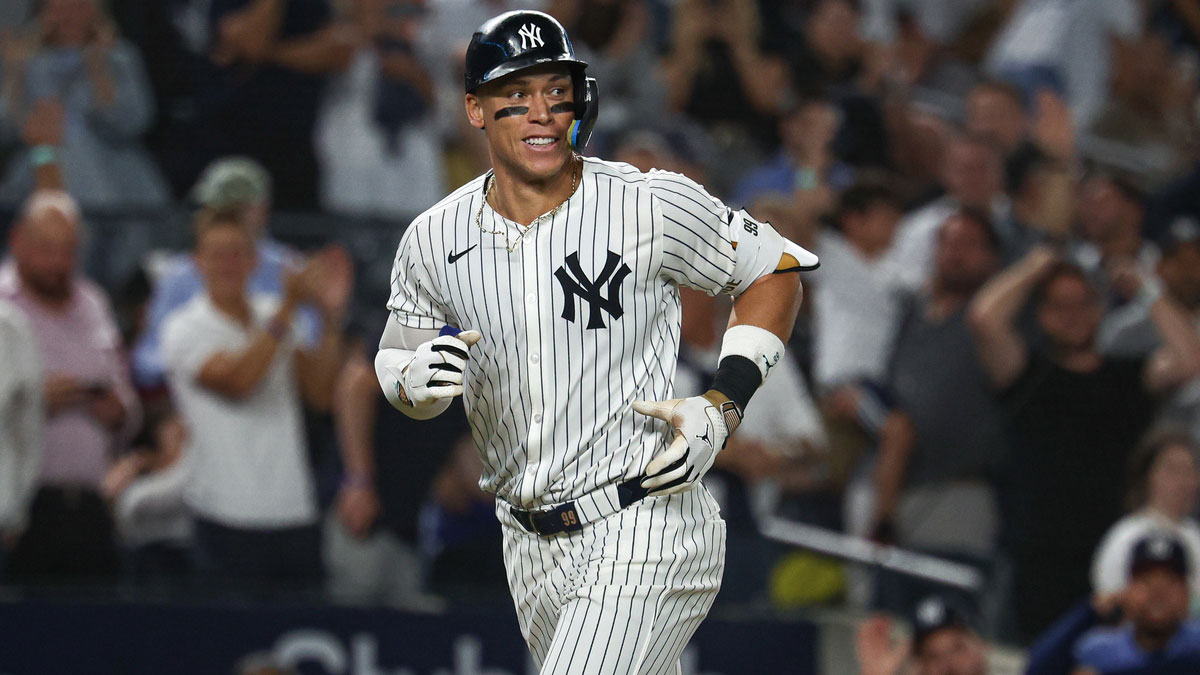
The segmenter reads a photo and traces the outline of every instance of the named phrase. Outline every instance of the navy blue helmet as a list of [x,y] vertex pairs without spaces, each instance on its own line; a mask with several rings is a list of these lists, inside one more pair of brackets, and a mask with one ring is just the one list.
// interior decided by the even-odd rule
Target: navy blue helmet
[[596,80],[585,75],[587,63],[576,58],[572,44],[563,26],[550,15],[535,11],[513,11],[496,16],[479,27],[473,35],[466,52],[465,65],[465,91],[472,94],[483,84],[530,67],[547,63],[561,63],[567,65],[572,75],[574,94],[574,119],[569,134],[571,145],[577,149],[583,149],[590,137],[598,112],[598,89]]

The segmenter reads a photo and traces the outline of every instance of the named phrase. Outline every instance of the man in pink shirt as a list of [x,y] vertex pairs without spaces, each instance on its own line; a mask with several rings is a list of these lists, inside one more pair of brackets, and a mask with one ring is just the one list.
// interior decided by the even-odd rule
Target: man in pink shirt
[[80,216],[76,203],[65,191],[39,190],[26,201],[10,236],[11,257],[0,265],[0,296],[14,303],[27,318],[35,336],[44,366],[45,444],[29,526],[6,562],[7,579],[20,582],[71,582],[111,578],[118,569],[110,514],[98,491],[118,444],[128,439],[141,414],[120,352],[120,340],[107,297],[97,285],[77,274]]

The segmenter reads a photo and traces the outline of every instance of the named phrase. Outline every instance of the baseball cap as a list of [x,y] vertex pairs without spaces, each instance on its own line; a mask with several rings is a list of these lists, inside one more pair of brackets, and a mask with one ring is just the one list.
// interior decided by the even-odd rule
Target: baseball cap
[[946,628],[958,628],[964,630],[972,630],[965,611],[942,596],[934,595],[922,599],[915,607],[912,618],[913,634],[913,652],[919,652],[925,640],[934,633]]
[[1186,552],[1180,540],[1174,535],[1164,532],[1150,534],[1137,542],[1132,553],[1129,571],[1130,578],[1151,568],[1164,567],[1183,577],[1188,577],[1188,560]]
[[263,202],[269,198],[271,191],[271,178],[266,169],[258,162],[248,157],[240,156],[231,156],[215,160],[206,167],[193,189],[191,195],[192,199],[200,205],[212,209],[221,209]]

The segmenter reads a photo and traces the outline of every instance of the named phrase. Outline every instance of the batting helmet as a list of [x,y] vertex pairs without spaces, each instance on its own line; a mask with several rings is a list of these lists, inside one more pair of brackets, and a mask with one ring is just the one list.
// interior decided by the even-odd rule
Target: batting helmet
[[574,91],[574,121],[569,132],[570,143],[577,149],[583,148],[589,139],[598,114],[598,88],[596,80],[585,75],[587,63],[576,58],[573,47],[564,28],[557,20],[545,13],[534,11],[512,11],[494,17],[479,27],[473,35],[466,52],[465,65],[465,88],[467,93],[473,93],[483,84],[527,68],[546,63],[562,63],[570,68]]

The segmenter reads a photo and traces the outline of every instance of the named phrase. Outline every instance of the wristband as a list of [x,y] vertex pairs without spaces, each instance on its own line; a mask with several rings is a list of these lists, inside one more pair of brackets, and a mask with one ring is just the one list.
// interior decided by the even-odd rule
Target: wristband
[[[763,379],[758,368],[746,357],[739,355],[731,355],[721,359],[716,373],[710,388],[722,394],[737,406],[739,415],[738,422],[740,422],[740,414],[745,408],[752,396],[762,383]],[[727,414],[723,406],[721,414]]]
[[40,144],[33,147],[30,151],[30,163],[36,168],[57,162],[57,149],[54,145]]
[[757,326],[745,324],[732,327],[725,332],[718,363],[723,364],[726,358],[732,356],[743,356],[759,371],[760,380],[765,381],[770,371],[781,359],[785,348],[783,343],[774,333]]

